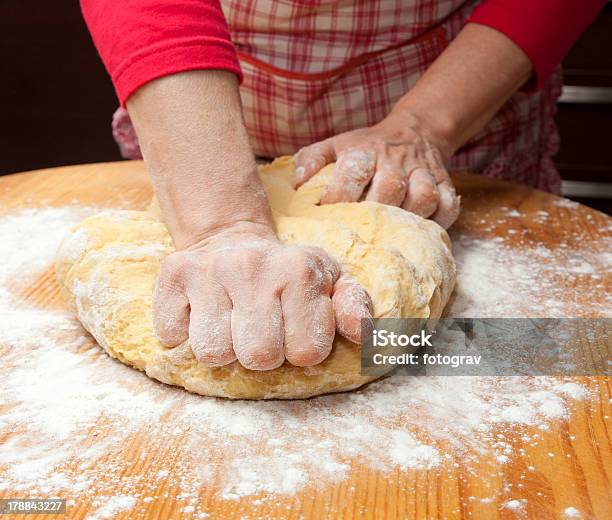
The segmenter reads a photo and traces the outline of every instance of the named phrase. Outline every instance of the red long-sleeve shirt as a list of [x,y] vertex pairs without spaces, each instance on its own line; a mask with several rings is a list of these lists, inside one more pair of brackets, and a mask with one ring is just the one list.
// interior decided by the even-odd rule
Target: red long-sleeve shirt
[[[224,69],[240,75],[240,67],[227,25],[218,0],[121,0],[80,0],[84,15],[100,54],[113,80],[119,99],[123,104],[134,91],[151,80],[182,71],[204,69]],[[534,65],[536,87],[543,83],[573,43],[594,18],[604,4],[603,0],[484,0],[473,12],[468,21],[483,24],[502,32],[522,48]]]

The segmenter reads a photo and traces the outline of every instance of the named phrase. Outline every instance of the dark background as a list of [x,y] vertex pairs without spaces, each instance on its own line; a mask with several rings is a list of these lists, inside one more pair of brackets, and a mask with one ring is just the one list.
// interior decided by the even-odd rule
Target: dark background
[[[2,114],[0,129],[0,175],[33,169],[71,164],[117,160],[121,158],[111,135],[110,121],[117,102],[111,83],[92,43],[81,15],[78,0],[0,0],[0,107]],[[559,104],[558,121],[562,139],[562,149],[556,161],[564,179],[575,182],[564,183],[564,192],[575,199],[608,212],[612,213],[612,183],[612,159],[612,3],[608,2],[603,12],[581,38],[564,61],[566,90]]]

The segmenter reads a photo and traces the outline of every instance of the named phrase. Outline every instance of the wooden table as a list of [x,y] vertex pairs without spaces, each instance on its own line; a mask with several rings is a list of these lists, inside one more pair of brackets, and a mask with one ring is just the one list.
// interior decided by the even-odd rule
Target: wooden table
[[[517,435],[513,442],[521,459],[502,466],[485,452],[476,465],[463,465],[453,457],[432,470],[413,470],[386,475],[368,468],[352,473],[349,481],[336,483],[314,493],[280,497],[275,503],[254,504],[247,498],[229,502],[218,497],[213,488],[201,488],[200,498],[211,518],[414,518],[425,519],[478,518],[562,518],[565,507],[576,506],[582,513],[582,518],[612,519],[612,466],[610,384],[606,377],[585,377],[578,380],[592,391],[592,398],[572,404],[570,421],[554,421],[547,431],[540,431],[541,441],[535,448]],[[469,234],[484,240],[504,236],[506,244],[520,249],[527,242],[552,248],[564,241],[567,252],[587,236],[604,251],[609,245],[602,237],[612,229],[612,219],[588,208],[570,203],[560,204],[556,197],[524,187],[498,182],[472,175],[454,176],[463,199],[463,212],[451,234]],[[0,181],[0,215],[26,208],[74,204],[137,209],[145,207],[152,194],[141,162],[122,162],[51,169],[2,177]],[[62,303],[50,271],[21,293],[32,304],[47,308],[62,308]],[[192,513],[180,511],[184,505],[176,496],[178,489],[167,488],[168,499],[141,504],[148,518],[190,518]],[[519,514],[499,506],[513,486],[521,486],[528,501],[527,509]],[[147,439],[134,436],[134,447],[146,442],[149,458],[173,456],[166,450],[172,439]],[[570,282],[574,295],[577,288],[585,317],[593,296],[587,276]],[[87,501],[80,501],[69,510],[69,518],[86,518],[92,507]],[[520,211],[521,219],[499,219],[499,225],[490,225],[511,208]],[[474,501],[472,497],[483,491],[498,498],[490,502]],[[612,287],[610,273],[600,271],[608,295]],[[532,463],[539,470],[525,480],[524,468]],[[538,210],[550,214],[545,224],[536,218]],[[104,489],[107,496],[117,492],[110,481]],[[133,518],[130,511],[116,514],[113,518]],[[509,231],[514,227],[522,228],[521,238]],[[8,490],[0,491],[0,498],[15,496]],[[141,461],[134,458],[132,471],[137,472]],[[551,454],[555,455],[560,463],[551,462]],[[6,437],[0,430],[0,443]]]

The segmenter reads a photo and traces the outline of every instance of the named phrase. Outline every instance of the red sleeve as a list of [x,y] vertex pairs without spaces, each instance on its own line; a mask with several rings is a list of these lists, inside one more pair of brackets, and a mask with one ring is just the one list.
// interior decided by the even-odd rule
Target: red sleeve
[[553,70],[561,61],[571,46],[592,21],[605,4],[605,0],[484,0],[473,12],[468,22],[483,24],[502,32],[512,40],[527,54],[534,66],[536,76],[528,84],[529,89],[540,88]]
[[227,25],[218,0],[81,0],[82,11],[98,50],[115,86],[117,94],[122,106],[133,92],[146,83],[160,77],[184,71],[202,69],[224,69],[240,75],[240,68],[234,47],[231,42]]

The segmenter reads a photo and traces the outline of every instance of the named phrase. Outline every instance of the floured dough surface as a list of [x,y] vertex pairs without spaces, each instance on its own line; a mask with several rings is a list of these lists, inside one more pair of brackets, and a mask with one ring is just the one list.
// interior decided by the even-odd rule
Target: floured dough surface
[[[67,301],[84,326],[108,354],[160,381],[204,395],[246,399],[305,398],[325,393],[354,389],[375,378],[360,375],[360,354],[358,346],[337,335],[330,356],[322,363],[313,367],[295,367],[287,363],[273,371],[254,371],[243,368],[238,362],[220,368],[208,368],[197,362],[187,342],[173,349],[164,348],[154,335],[152,321],[152,290],[164,257],[173,251],[172,241],[153,204],[149,211],[108,211],[86,219],[73,229],[60,248],[56,262],[57,278]],[[372,298],[375,317],[439,317],[454,287],[455,267],[447,234],[440,226],[400,209],[370,202],[346,203],[318,206],[320,195],[332,172],[333,166],[328,166],[296,192],[292,187],[293,160],[283,156],[269,165],[260,166],[259,172],[271,203],[278,237],[285,243],[320,246],[341,263],[343,270],[360,282]]]

